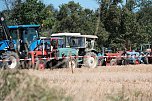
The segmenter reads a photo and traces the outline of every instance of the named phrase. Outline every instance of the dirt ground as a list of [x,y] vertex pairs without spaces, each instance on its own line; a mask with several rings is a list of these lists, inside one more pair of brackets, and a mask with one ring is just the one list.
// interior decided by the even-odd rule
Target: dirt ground
[[72,97],[74,101],[152,101],[152,65],[129,65],[127,66],[114,66],[100,67],[93,69],[83,67],[74,69],[74,73],[72,73],[70,68],[66,69],[43,70],[26,70],[24,71],[31,75],[35,76],[41,79],[45,79],[48,81],[43,83],[48,83],[50,87],[62,88],[61,89],[65,92],[67,96],[71,96]]

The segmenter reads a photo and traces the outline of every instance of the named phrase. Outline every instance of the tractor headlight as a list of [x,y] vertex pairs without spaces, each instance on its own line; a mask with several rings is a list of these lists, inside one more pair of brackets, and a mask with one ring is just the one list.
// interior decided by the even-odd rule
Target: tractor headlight
[[14,43],[12,42],[9,43],[9,48],[12,49],[14,49]]

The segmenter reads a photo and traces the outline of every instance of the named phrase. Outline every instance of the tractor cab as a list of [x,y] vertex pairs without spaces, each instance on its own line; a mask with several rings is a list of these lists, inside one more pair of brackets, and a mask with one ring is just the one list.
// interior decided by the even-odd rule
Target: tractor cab
[[36,46],[40,43],[39,40],[39,35],[38,30],[40,26],[41,25],[18,25],[16,26],[8,26],[8,27],[10,34],[10,35],[12,39],[15,43],[15,50],[17,50],[21,55],[22,56],[23,54],[23,58],[25,54],[29,51],[34,50]]
[[20,40],[24,43],[28,44],[28,46],[34,41],[39,38],[39,35],[38,30],[40,26],[41,25],[20,25],[16,26],[8,26],[10,34],[13,40],[18,41],[16,40]]
[[68,47],[63,47],[65,46],[64,43],[65,43],[63,38],[50,38],[40,37],[40,43],[34,50],[34,51],[38,50],[43,52],[41,53],[46,53],[48,55],[52,55],[53,57],[55,56],[51,54],[57,53],[56,56],[57,57],[69,56],[69,50],[72,54],[70,55],[77,55],[77,54],[76,50]]
[[86,51],[90,51],[95,50],[95,44],[96,40],[98,37],[94,35],[82,35],[82,36],[85,40],[85,45]]
[[79,47],[84,47],[83,42],[84,42],[82,38],[81,39],[81,34],[79,33],[59,33],[55,34],[52,34],[51,37],[54,38],[63,38],[64,42],[64,47],[66,48]]
[[19,40],[21,44],[27,44],[27,46],[29,46],[28,48],[30,49],[30,45],[33,43],[31,42],[33,42],[38,39],[39,39],[39,35],[38,30],[40,26],[41,25],[20,25],[16,26],[8,26],[10,34],[10,36],[11,36],[13,40],[18,41]]
[[64,43],[62,38],[52,38],[40,37],[40,42],[38,46],[37,44],[37,47],[33,50],[36,51],[44,51],[42,52],[46,51],[50,51],[50,52],[59,48],[63,48],[63,43]]
[[[58,33],[56,34],[52,34],[51,37],[58,38],[63,38],[65,43],[64,47],[69,47],[74,48],[79,50],[79,52],[83,50],[84,51],[90,51],[95,50],[95,41],[98,37],[94,35],[82,35],[79,33]],[[79,55],[82,54],[81,52]]]

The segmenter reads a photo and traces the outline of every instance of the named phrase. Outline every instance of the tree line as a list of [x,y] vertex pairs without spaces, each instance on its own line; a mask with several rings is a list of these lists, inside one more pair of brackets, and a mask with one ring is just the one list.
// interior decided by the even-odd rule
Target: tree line
[[111,47],[112,50],[121,50],[125,48],[128,49],[132,48],[133,49],[139,49],[139,46],[144,43],[152,43],[152,1],[150,0],[125,0],[125,4],[123,0],[96,0],[96,1],[99,5],[98,9],[94,10],[89,9],[87,8],[83,8],[80,4],[73,1],[68,2],[67,4],[63,4],[59,6],[59,9],[55,9],[53,5],[52,4],[48,5],[46,5],[40,0],[3,0],[6,5],[7,9],[2,11],[6,17],[8,26],[9,25],[28,24],[38,24],[42,25],[41,31],[41,35],[44,36],[50,36],[52,32],[53,33],[64,32],[79,32],[77,33],[96,35],[98,36],[97,45],[100,50],[103,47]]

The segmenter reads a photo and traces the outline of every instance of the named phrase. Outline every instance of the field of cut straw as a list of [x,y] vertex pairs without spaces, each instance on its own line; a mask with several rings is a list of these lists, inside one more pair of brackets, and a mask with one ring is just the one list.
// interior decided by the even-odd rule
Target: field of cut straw
[[2,70],[0,74],[0,93],[2,97],[0,100],[9,100],[19,101],[22,97],[23,101],[31,100],[52,101],[88,101],[152,101],[152,65],[130,65],[128,66],[114,66],[100,67],[93,69],[85,68],[83,67],[74,69],[73,73],[72,73],[70,68],[59,69],[49,70],[20,70],[16,72],[7,73],[10,71],[6,71]]
[[64,91],[67,96],[71,96],[74,101],[152,101],[152,65],[130,65],[128,66],[119,66],[99,67],[94,69],[84,68],[85,67],[81,68],[74,69],[74,73],[72,73],[70,69],[61,69],[47,70],[37,71],[33,70],[27,71],[29,75],[38,77],[40,79],[46,79],[49,86],[49,87],[54,88],[60,88]]

